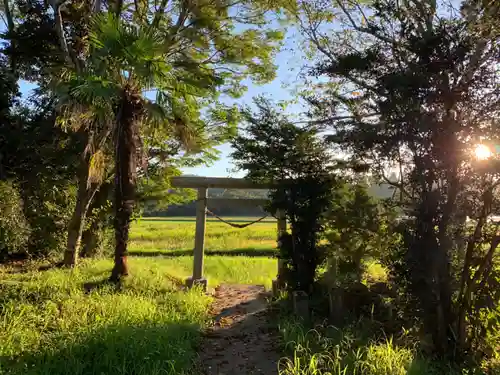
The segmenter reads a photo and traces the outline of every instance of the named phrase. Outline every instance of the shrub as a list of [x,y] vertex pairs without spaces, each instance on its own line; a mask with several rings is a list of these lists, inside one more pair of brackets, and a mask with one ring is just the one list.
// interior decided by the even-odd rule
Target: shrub
[[363,374],[378,375],[384,375],[388,374],[395,375],[406,375],[414,359],[414,353],[408,349],[396,347],[391,340],[388,340],[381,344],[371,345],[367,347],[365,360],[360,365]]
[[335,273],[340,280],[335,281],[341,283],[362,282],[365,274],[367,265],[386,256],[391,245],[397,241],[398,234],[392,231],[390,227],[395,215],[394,211],[368,194],[366,186],[355,183],[345,185],[343,189],[338,189],[332,199],[331,208],[325,216],[325,235],[327,242],[326,247],[327,255],[330,260],[330,267],[336,267]]
[[22,193],[26,203],[25,212],[26,217],[32,229],[28,245],[28,251],[31,256],[36,257],[47,256],[53,254],[60,254],[65,250],[67,235],[67,228],[71,215],[74,204],[76,193],[75,186],[70,182],[65,183],[41,176],[36,185],[27,185],[23,186]]
[[112,256],[114,251],[114,234],[112,216],[112,205],[108,197],[111,185],[106,183],[100,189],[96,196],[92,205],[90,213],[87,218],[86,227],[82,236],[82,240],[81,257]]
[[0,181],[0,258],[6,258],[13,254],[17,254],[25,252],[30,232],[30,229],[23,212],[23,202],[19,193],[13,183],[5,181]]

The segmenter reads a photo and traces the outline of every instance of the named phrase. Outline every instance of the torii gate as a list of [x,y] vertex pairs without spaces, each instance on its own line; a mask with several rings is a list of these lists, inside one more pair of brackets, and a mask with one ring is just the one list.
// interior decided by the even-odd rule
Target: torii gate
[[[193,286],[201,286],[206,292],[207,284],[207,279],[203,277],[204,244],[206,224],[207,200],[247,206],[263,206],[269,201],[265,199],[242,199],[220,198],[207,198],[207,188],[249,189],[267,189],[271,186],[263,184],[256,184],[245,179],[237,178],[202,177],[178,176],[171,179],[172,186],[179,188],[190,188],[197,189],[196,214],[196,223],[194,253],[193,271],[192,276],[187,279],[186,283],[189,288]],[[282,234],[286,232],[286,216],[278,211],[277,218],[277,228],[278,240]],[[282,267],[282,262],[278,260],[278,276]],[[277,279],[273,281],[273,289],[278,287]]]

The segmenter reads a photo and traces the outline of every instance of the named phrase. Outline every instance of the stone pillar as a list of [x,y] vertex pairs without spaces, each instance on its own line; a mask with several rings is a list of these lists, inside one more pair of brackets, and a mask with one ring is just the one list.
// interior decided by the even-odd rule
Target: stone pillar
[[203,276],[204,246],[206,222],[207,194],[207,188],[198,188],[198,195],[196,205],[196,222],[195,243],[194,252],[193,275],[186,282],[188,287],[197,286],[201,286],[206,292],[207,280]]

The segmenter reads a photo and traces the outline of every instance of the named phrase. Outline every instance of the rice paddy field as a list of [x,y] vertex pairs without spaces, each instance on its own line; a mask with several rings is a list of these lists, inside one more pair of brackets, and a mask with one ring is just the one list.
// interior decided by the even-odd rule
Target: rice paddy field
[[[189,218],[144,218],[133,224],[131,235],[129,264],[131,275],[118,290],[105,282],[113,265],[110,259],[96,259],[86,260],[73,270],[54,268],[42,271],[35,265],[22,272],[0,265],[0,374],[87,375],[121,374],[125,375],[194,374],[193,363],[196,358],[196,346],[201,336],[201,330],[209,321],[208,307],[212,299],[198,290],[184,291],[179,287],[187,276],[191,276],[195,221]],[[277,261],[274,257],[276,242],[276,222],[270,221],[256,224],[244,229],[232,228],[218,221],[208,220],[206,231],[206,254],[204,271],[211,287],[224,283],[261,284],[269,288],[277,269]],[[253,218],[237,218],[241,224]]]
[[[143,218],[133,224],[130,239],[129,249],[131,255],[144,256],[153,254],[176,255],[188,255],[192,253],[194,242],[195,222],[194,218],[180,218]],[[250,256],[259,255],[266,255],[271,256],[275,254],[276,248],[277,225],[274,219],[270,219],[254,224],[242,229],[232,227],[215,219],[208,219],[205,236],[205,254],[242,254]],[[237,217],[239,218],[224,218],[229,221],[240,225],[257,220],[254,218]]]

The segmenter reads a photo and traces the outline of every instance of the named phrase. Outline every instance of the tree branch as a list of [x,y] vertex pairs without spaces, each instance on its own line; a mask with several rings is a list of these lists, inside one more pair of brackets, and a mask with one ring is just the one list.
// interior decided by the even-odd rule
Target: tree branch
[[353,119],[359,119],[371,117],[376,116],[381,114],[378,112],[374,112],[376,113],[371,113],[363,115],[340,115],[331,117],[324,119],[319,120],[303,121],[298,121],[293,123],[296,124],[312,124],[310,125],[319,124],[323,124],[334,121]]
[[93,9],[94,13],[100,13],[102,5],[102,0],[95,0],[94,3]]
[[4,12],[7,19],[8,32],[11,33],[14,29],[14,24],[11,12],[9,5],[9,1],[8,0],[5,0],[3,1],[4,5]]
[[477,281],[482,277],[486,277],[488,267],[492,260],[494,255],[495,251],[500,243],[500,236],[495,236],[490,243],[490,247],[479,268],[476,272],[471,282],[472,287],[470,292],[474,292],[479,285],[476,285]]
[[400,190],[400,192],[404,195],[409,198],[411,198],[411,196],[404,188],[403,184],[392,181],[382,173],[381,176],[384,181],[388,184]]
[[151,25],[153,28],[157,28],[160,22],[160,21],[164,14],[165,9],[168,3],[168,0],[161,0],[160,7],[155,11],[155,15],[153,21]]
[[61,12],[61,7],[70,0],[64,0],[60,2],[57,0],[49,0],[52,8],[54,12],[56,33],[57,33],[59,39],[59,43],[63,53],[65,59],[69,64],[73,64],[79,72],[79,66],[78,61],[75,60],[70,53],[68,45],[64,32],[63,22]]
[[177,33],[181,30],[181,26],[184,25],[185,22],[189,13],[189,9],[187,1],[182,1],[179,16],[178,18],[174,29],[175,33]]
[[117,0],[117,5],[115,10],[115,14],[117,18],[119,18],[121,14],[123,6],[123,0]]
[[486,40],[482,40],[477,43],[473,54],[470,58],[468,66],[464,73],[457,83],[457,89],[461,90],[468,85],[474,74],[480,66],[483,61],[482,57],[486,58],[491,57],[495,54],[496,50],[497,49],[491,48],[490,53],[485,56],[483,55],[486,49],[487,45]]
[[[313,27],[308,30],[303,28],[303,30],[310,36],[311,40],[316,47],[321,52],[327,57],[329,58],[332,63],[336,61],[336,57],[321,44],[318,39],[316,31]],[[382,95],[382,93],[378,92],[375,87],[371,86],[357,78],[346,72],[343,75],[343,76],[360,87]]]
[[397,45],[397,44],[396,40],[388,38],[387,37],[382,35],[367,27],[362,27],[356,24],[356,23],[347,9],[342,3],[342,0],[336,0],[336,2],[348,19],[352,27],[357,31],[371,35],[379,40],[387,43],[393,45]]

